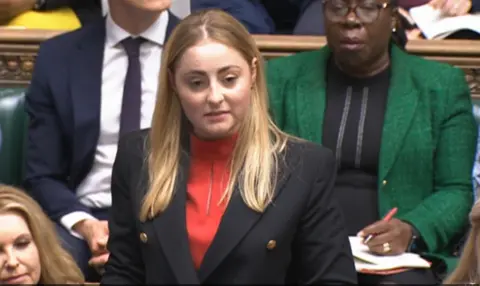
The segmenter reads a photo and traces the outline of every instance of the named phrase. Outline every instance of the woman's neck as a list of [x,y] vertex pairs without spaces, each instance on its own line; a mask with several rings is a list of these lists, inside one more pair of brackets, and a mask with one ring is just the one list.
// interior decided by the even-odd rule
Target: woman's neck
[[190,134],[190,145],[191,153],[193,157],[199,157],[209,159],[227,159],[231,157],[237,140],[238,135],[236,134],[226,137],[218,139],[212,140],[201,139],[194,134]]
[[334,58],[334,62],[341,71],[350,76],[358,78],[365,78],[374,76],[382,72],[389,67],[390,63],[390,56],[388,52],[376,60],[370,63],[366,63],[360,66],[353,66],[348,63],[344,63],[336,58]]

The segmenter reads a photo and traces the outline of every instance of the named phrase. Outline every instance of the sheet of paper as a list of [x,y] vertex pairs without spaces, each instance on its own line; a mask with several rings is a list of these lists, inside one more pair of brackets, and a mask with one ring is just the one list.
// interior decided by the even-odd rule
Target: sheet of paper
[[374,254],[370,252],[367,246],[362,243],[362,238],[350,236],[349,239],[353,255],[355,259],[355,266],[358,272],[362,269],[371,270],[385,270],[401,268],[430,268],[430,263],[421,257],[417,254],[411,253],[405,253],[401,255],[391,256],[379,256]]
[[429,4],[411,8],[409,12],[418,27],[423,33],[427,39],[442,39],[455,32],[462,30],[470,30],[480,34],[480,15],[475,15],[471,14],[462,16],[448,17],[443,16],[440,10],[433,9]]

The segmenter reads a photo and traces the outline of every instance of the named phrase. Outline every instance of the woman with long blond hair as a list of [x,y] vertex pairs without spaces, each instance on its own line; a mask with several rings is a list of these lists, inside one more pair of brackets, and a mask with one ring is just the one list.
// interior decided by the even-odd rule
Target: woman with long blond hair
[[462,252],[462,254],[456,268],[444,282],[444,284],[454,284],[458,285],[463,284],[480,284],[480,258],[479,254],[480,248],[480,200],[477,200],[470,213],[470,220],[471,228]]
[[356,283],[356,275],[342,215],[332,196],[335,167],[333,155],[323,147],[292,138],[281,132],[269,118],[262,59],[253,39],[242,25],[224,12],[211,10],[191,14],[176,27],[164,49],[160,74],[158,96],[151,129],[129,134],[121,138],[112,176],[112,210],[109,223],[110,235],[108,246],[110,255],[101,284],[217,284]]
[[73,259],[61,246],[56,234],[54,226],[36,202],[21,190],[5,185],[0,185],[0,285],[5,284],[23,285],[46,284],[79,284],[84,282],[83,276]]

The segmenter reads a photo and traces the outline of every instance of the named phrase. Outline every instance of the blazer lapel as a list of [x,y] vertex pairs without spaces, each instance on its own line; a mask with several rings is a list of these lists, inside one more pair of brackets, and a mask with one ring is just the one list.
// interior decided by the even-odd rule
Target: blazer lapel
[[[244,203],[237,186],[234,194],[231,199],[223,216],[217,232],[204,258],[198,273],[200,283],[204,283],[212,273],[227,256],[240,242],[261,217],[263,215],[252,210]],[[291,172],[287,166],[278,165],[281,166],[277,181],[274,199],[278,196],[290,176]]]
[[386,112],[384,122],[381,145],[378,180],[379,184],[384,180],[396,159],[404,142],[404,139],[409,129],[417,107],[418,101],[418,94],[413,88],[414,84],[410,76],[410,63],[407,55],[393,44],[391,51],[392,76],[389,91]]
[[[318,143],[322,143],[323,123],[326,104],[326,72],[327,62],[330,55],[330,51],[328,47],[324,47],[318,51],[312,53],[311,64],[301,73],[302,77],[296,79],[295,85],[297,91],[291,94],[296,94],[295,110],[297,114],[298,134],[292,129],[293,133],[302,138]],[[291,130],[285,130],[288,132]]]
[[180,170],[177,179],[175,196],[167,209],[157,217],[153,219],[153,224],[159,241],[166,257],[177,279],[179,285],[198,285],[199,283],[190,250],[188,238],[188,233],[186,227],[186,210],[187,188],[188,173],[190,162],[188,153],[182,152],[180,164]]
[[105,20],[101,19],[87,28],[85,28],[84,35],[72,57],[72,62],[70,66],[70,91],[72,99],[74,126],[74,144],[73,159],[74,169],[82,171],[88,170],[86,165],[79,166],[80,162],[84,162],[87,157],[91,161],[88,165],[93,161],[93,153],[98,140],[99,133],[102,77],[104,45],[105,37]]

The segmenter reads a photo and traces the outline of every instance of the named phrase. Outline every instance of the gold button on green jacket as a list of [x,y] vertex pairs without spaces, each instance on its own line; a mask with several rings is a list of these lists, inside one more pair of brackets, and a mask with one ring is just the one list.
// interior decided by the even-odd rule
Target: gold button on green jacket
[[[460,69],[411,55],[392,45],[391,52],[391,64],[392,74],[382,136],[379,164],[378,185],[379,218],[383,216],[393,207],[399,207],[396,217],[414,225],[420,233],[428,249],[427,256],[443,259],[447,264],[449,272],[456,266],[456,260],[452,255],[456,237],[465,231],[473,199],[471,172],[475,155],[477,128],[473,117],[470,92],[463,73]],[[288,133],[318,143],[322,143],[322,131],[324,115],[326,100],[326,66],[331,53],[330,48],[326,47],[319,50],[271,60],[267,64],[267,81],[269,89],[270,107],[273,118],[279,127]]]

